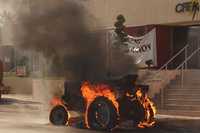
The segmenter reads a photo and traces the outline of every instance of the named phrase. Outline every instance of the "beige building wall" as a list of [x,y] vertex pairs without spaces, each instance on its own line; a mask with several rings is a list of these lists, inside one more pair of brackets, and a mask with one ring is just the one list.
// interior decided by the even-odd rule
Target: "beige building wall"
[[[90,12],[96,19],[96,25],[97,25],[101,27],[113,27],[113,23],[114,23],[116,19],[115,19],[118,14],[122,14],[126,17],[127,21],[127,25],[134,26],[144,25],[149,24],[160,24],[183,23],[191,23],[192,21],[192,13],[177,13],[175,12],[175,8],[178,3],[192,1],[190,0],[90,0],[87,2],[85,2],[87,8]],[[197,15],[195,19],[195,20],[197,24],[200,19],[200,14]]]

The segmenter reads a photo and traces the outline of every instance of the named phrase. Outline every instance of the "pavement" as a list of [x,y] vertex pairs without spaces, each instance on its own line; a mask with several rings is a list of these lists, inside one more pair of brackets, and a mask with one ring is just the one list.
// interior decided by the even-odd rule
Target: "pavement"
[[[54,126],[49,123],[48,118],[50,108],[44,104],[40,102],[33,99],[32,96],[24,95],[4,95],[2,100],[0,103],[0,133],[18,133],[16,132],[24,133],[97,133],[101,131],[90,130],[86,129],[82,129],[74,127],[60,126]],[[112,131],[116,133],[123,133],[121,132],[128,133],[200,133],[200,118],[196,117],[178,116],[173,116],[158,114],[156,117],[156,126],[151,128],[142,129],[130,127],[130,125],[125,125],[118,128]],[[76,112],[71,112],[72,116],[78,115]]]

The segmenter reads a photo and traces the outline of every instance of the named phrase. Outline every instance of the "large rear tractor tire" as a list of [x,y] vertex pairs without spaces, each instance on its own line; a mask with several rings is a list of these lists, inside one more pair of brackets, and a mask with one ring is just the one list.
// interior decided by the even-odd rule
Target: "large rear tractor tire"
[[49,119],[52,124],[55,125],[59,126],[66,125],[68,123],[69,117],[67,109],[63,106],[62,105],[58,105],[56,106],[51,110]]
[[88,125],[91,129],[100,130],[110,130],[114,128],[115,128],[118,123],[118,115],[117,110],[111,101],[105,97],[97,97],[91,104],[88,109],[87,116],[86,116],[88,121]]

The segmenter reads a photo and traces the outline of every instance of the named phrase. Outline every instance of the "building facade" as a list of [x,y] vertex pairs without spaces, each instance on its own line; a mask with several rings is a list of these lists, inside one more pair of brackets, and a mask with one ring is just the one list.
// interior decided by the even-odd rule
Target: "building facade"
[[[176,9],[177,5],[183,4],[186,2],[191,2],[195,0],[156,0],[152,1],[142,0],[128,0],[124,1],[120,0],[86,0],[85,4],[91,14],[93,14],[98,21],[100,22],[103,27],[111,27],[113,26],[113,22],[118,14],[122,14],[127,17],[127,25],[132,26],[137,26],[155,24],[194,24],[199,23],[200,17],[200,15],[197,10],[197,13],[194,19],[192,20],[193,16],[193,12],[188,10],[188,11],[177,12]],[[180,8],[182,7],[177,7]]]
[[[128,0],[124,1],[120,0],[77,0],[77,2],[86,8],[88,15],[88,20],[92,19],[93,20],[91,24],[95,29],[104,29],[108,30],[114,28],[114,24],[116,20],[116,16],[120,14],[124,15],[126,19],[126,29],[127,33],[133,36],[141,36],[149,31],[154,28],[156,28],[156,36],[157,56],[158,68],[164,64],[175,54],[188,43],[196,43],[195,46],[199,41],[199,35],[200,29],[198,25],[200,21],[200,16],[198,8],[194,11],[192,3],[199,0],[156,0],[152,1],[142,0]],[[15,5],[17,6],[15,10],[18,13],[33,13],[36,11],[44,11],[50,8],[54,8],[61,5],[63,0],[59,0],[59,2],[54,0],[18,0],[11,2],[12,7]],[[10,26],[5,26],[2,34],[3,38],[2,39],[4,44],[11,44],[9,39],[12,33],[8,33]],[[182,62],[182,56],[179,62]],[[14,12],[13,8],[12,8],[11,12]]]

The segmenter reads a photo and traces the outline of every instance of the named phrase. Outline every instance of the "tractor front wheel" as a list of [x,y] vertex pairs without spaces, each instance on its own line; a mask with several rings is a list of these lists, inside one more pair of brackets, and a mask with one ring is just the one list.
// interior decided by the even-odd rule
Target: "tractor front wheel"
[[52,124],[55,125],[59,125],[57,126],[62,125],[66,125],[68,123],[69,117],[67,109],[63,106],[62,105],[58,105],[56,106],[51,110],[49,119]]

